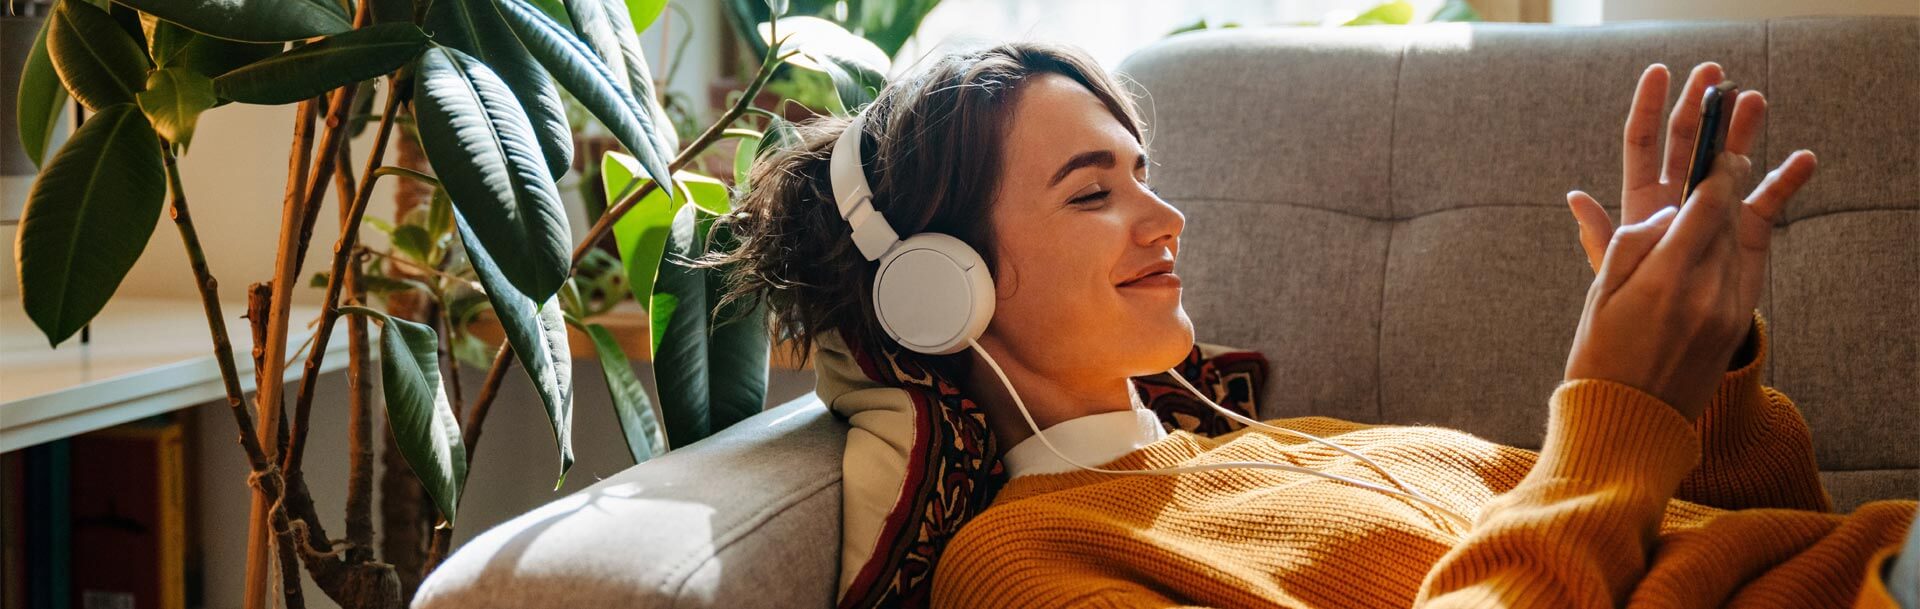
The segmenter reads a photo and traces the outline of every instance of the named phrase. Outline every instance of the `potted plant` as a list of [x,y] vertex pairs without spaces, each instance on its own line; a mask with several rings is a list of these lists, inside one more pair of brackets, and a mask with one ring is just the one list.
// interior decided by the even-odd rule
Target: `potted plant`
[[[301,606],[301,567],[333,601],[347,607],[404,607],[415,583],[447,552],[472,456],[497,389],[512,367],[529,378],[552,427],[560,480],[572,463],[572,343],[592,342],[637,462],[711,432],[759,408],[764,396],[769,340],[758,303],[718,312],[703,298],[712,276],[673,261],[707,249],[706,229],[731,201],[680,171],[726,136],[753,140],[755,151],[777,145],[779,129],[736,129],[751,108],[742,101],[684,144],[667,124],[635,33],[652,18],[623,0],[362,0],[351,6],[329,0],[114,0],[57,0],[22,74],[22,89],[53,86],[86,107],[85,123],[56,152],[42,139],[23,142],[40,163],[15,242],[22,305],[49,343],[68,341],[112,297],[166,209],[187,253],[254,492],[246,607],[269,604],[268,560],[277,561],[288,606]],[[242,391],[218,293],[180,176],[200,113],[223,103],[295,104],[294,138],[272,278],[248,288],[258,389],[250,406]],[[334,325],[347,325],[350,441],[345,536],[329,535],[302,476],[314,390]],[[377,555],[373,540],[371,419],[383,407],[397,452],[439,516],[423,562]],[[563,89],[575,97],[626,151],[601,161],[624,169],[602,180],[613,201],[583,237],[570,233],[555,185],[575,154],[558,93]],[[342,202],[328,266],[312,280],[323,286],[323,311],[296,381],[288,386],[291,293],[312,270],[301,265],[330,189]],[[658,408],[632,376],[624,350],[592,313],[619,299],[618,276],[649,311],[653,367],[664,379]],[[460,350],[460,319],[490,308],[505,337],[491,353],[481,392],[463,400],[445,362]],[[428,203],[392,222],[371,221],[364,213],[376,182],[397,179],[429,192]],[[778,66],[797,55],[775,34],[739,100],[754,99]],[[22,125],[45,125],[60,114],[58,95],[20,95]],[[419,297],[429,313],[416,322],[367,305],[378,295]],[[400,132],[417,135],[424,168],[387,163],[388,143]],[[357,128],[373,128],[374,145],[355,159],[345,142]],[[375,252],[359,242],[362,227],[388,232],[393,248]],[[597,253],[607,238],[618,240],[619,274]],[[367,367],[380,365],[382,401],[372,399]],[[842,81],[850,68],[831,58],[815,57]],[[780,10],[770,11],[769,33],[778,33]],[[716,314],[745,322],[713,325]],[[842,97],[864,91],[848,83]]]

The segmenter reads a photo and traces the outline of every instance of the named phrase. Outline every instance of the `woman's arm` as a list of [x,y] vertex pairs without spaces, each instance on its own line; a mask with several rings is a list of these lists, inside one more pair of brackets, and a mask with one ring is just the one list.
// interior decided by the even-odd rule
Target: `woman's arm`
[[1612,608],[1626,599],[1643,574],[1665,506],[1699,455],[1699,443],[1689,422],[1663,401],[1630,386],[1603,380],[1575,380],[1562,383],[1553,394],[1547,436],[1537,463],[1520,484],[1484,507],[1468,537],[1442,557],[1428,574],[1415,603],[1417,607]]
[[1732,368],[1721,380],[1715,396],[1694,426],[1703,447],[1699,465],[1681,482],[1675,498],[1725,509],[1778,508],[1829,511],[1832,503],[1821,485],[1809,429],[1792,401],[1777,390],[1762,385],[1760,377],[1771,351],[1765,319],[1755,312],[1747,344],[1736,354]]
[[1700,458],[1700,439],[1693,426],[1713,400],[1726,367],[1746,337],[1764,282],[1773,221],[1786,201],[1813,173],[1812,154],[1794,153],[1744,201],[1733,195],[1734,184],[1744,182],[1752,163],[1745,157],[1758,134],[1766,103],[1751,90],[1738,98],[1723,152],[1705,181],[1676,209],[1690,146],[1698,131],[1701,92],[1723,78],[1719,66],[1705,63],[1694,70],[1673,112],[1664,163],[1659,150],[1660,111],[1667,86],[1665,66],[1651,65],[1642,75],[1629,111],[1624,140],[1623,218],[1629,223],[1615,231],[1596,201],[1577,191],[1568,195],[1591,255],[1602,244],[1563,382],[1550,400],[1549,429],[1539,460],[1519,485],[1484,508],[1473,530],[1430,570],[1415,604],[1425,607],[1614,607],[1625,602],[1644,574],[1664,507]]

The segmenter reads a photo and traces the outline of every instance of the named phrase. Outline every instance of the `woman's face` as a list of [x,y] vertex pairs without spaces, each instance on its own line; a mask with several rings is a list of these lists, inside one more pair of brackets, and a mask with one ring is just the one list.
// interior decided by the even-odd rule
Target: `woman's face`
[[1193,344],[1192,324],[1182,306],[1180,281],[1172,272],[1185,217],[1148,189],[1148,162],[1138,141],[1094,94],[1074,80],[1057,74],[1043,74],[1019,85],[991,221],[997,238],[996,311],[985,337],[1013,355],[1035,372],[1057,380],[1097,382],[1164,371],[1181,361]]

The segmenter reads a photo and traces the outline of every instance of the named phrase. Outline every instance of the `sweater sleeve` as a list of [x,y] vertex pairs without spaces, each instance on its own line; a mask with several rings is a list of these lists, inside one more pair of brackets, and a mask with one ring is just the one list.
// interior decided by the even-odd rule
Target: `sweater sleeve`
[[1747,359],[1724,376],[1715,395],[1695,425],[1702,451],[1699,465],[1682,480],[1675,498],[1725,509],[1774,507],[1829,512],[1832,505],[1820,482],[1809,428],[1791,400],[1781,392],[1761,384],[1761,372],[1768,362],[1770,347],[1766,321],[1755,311],[1747,348],[1741,350]]
[[1538,461],[1516,488],[1490,502],[1479,515],[1473,530],[1430,569],[1417,597],[1417,607],[1553,607],[1610,608],[1622,603],[1643,575],[1665,506],[1700,456],[1700,444],[1691,423],[1658,398],[1627,385],[1606,380],[1584,379],[1563,382],[1552,395],[1547,435]]

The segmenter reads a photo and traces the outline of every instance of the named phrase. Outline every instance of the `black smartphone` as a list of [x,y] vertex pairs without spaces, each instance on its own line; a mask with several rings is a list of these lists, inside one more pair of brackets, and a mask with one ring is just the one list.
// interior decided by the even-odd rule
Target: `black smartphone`
[[1700,127],[1690,161],[1687,181],[1680,198],[1681,205],[1685,203],[1699,184],[1707,177],[1714,159],[1723,149],[1735,103],[1740,87],[1731,81],[1725,81],[1709,87],[1703,95]]

